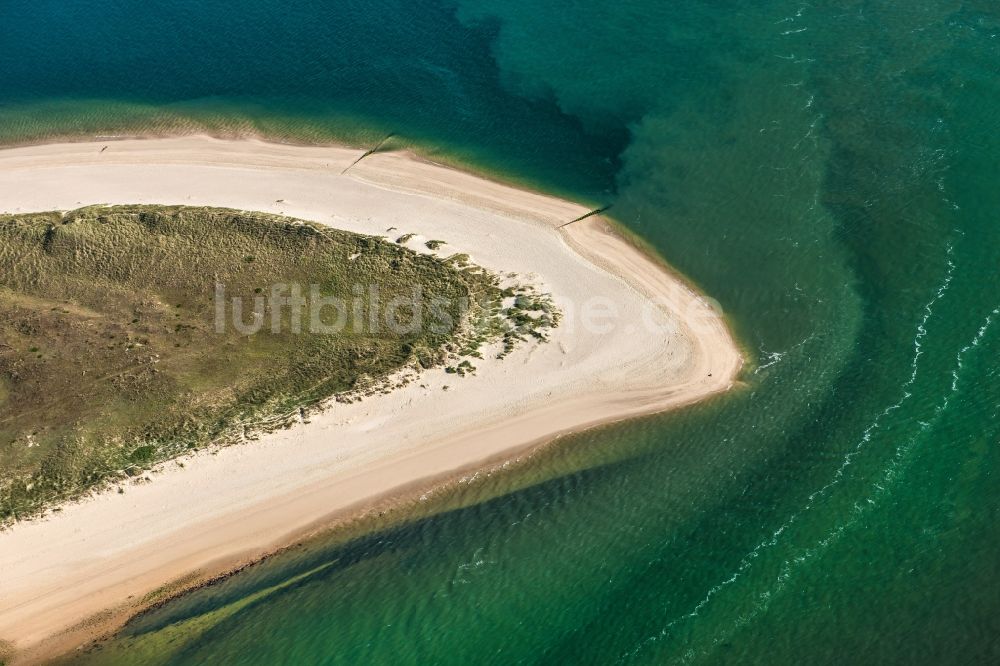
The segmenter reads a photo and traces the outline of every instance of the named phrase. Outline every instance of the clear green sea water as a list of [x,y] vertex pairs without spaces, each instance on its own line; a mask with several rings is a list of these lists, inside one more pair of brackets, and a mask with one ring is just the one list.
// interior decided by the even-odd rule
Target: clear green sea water
[[993,0],[797,1],[583,0],[573,3],[468,0],[136,3],[123,0],[8,0],[0,4],[0,141],[206,129],[222,134],[257,131],[282,140],[371,142],[394,130],[396,145],[585,201],[614,204],[611,213],[721,302],[752,362],[744,389],[687,410],[590,432],[559,443],[524,468],[466,483],[447,497],[449,510],[377,529],[369,535],[313,542],[137,618],[117,638],[83,659],[91,663],[509,664],[514,663],[996,663],[1000,658],[1000,376],[1000,8]]

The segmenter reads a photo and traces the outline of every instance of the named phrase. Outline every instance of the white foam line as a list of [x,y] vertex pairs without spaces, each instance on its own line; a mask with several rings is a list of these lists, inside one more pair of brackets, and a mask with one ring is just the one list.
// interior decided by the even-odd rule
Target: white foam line
[[948,262],[948,269],[944,280],[924,307],[924,313],[917,327],[914,342],[914,353],[911,363],[911,376],[902,386],[903,392],[902,397],[895,403],[884,409],[865,429],[854,450],[848,453],[830,481],[818,490],[809,495],[807,502],[784,523],[773,532],[771,537],[757,544],[740,562],[735,572],[728,578],[710,588],[705,597],[688,613],[672,620],[658,634],[649,637],[641,643],[631,652],[621,655],[620,659],[625,659],[636,655],[646,645],[665,637],[674,626],[681,622],[698,616],[717,594],[740,578],[749,568],[762,551],[777,544],[782,534],[796,522],[800,516],[811,510],[817,498],[823,495],[840,482],[848,466],[870,440],[873,432],[880,426],[882,419],[902,406],[912,395],[909,390],[918,376],[919,360],[923,353],[922,342],[927,333],[926,325],[933,313],[934,307],[947,291],[953,279],[955,264],[952,258],[954,251],[953,245],[949,243],[947,250]]
[[[884,485],[876,482],[872,484],[874,491],[863,502],[855,502],[853,515],[850,520],[836,527],[832,532],[799,555],[784,562],[774,592],[780,591],[791,575],[793,566],[806,562],[825,550],[831,545],[871,507],[877,505],[877,501],[888,489],[890,484],[897,473],[905,454],[909,452],[920,436],[930,431],[933,425],[937,423],[954,395],[958,390],[958,376],[965,355],[978,346],[993,323],[993,318],[1000,313],[1000,305],[987,315],[984,323],[978,330],[973,340],[959,351],[956,357],[956,369],[952,371],[954,379],[949,393],[935,409],[933,418],[929,421],[917,421],[921,429],[896,451],[893,462],[887,469],[883,476]],[[762,600],[770,600],[771,590],[760,594]],[[767,607],[767,603],[754,609],[754,616]]]
[[[926,434],[939,420],[949,404],[951,399],[958,391],[959,375],[965,355],[978,346],[992,325],[994,317],[1000,314],[1000,305],[988,314],[972,340],[959,351],[956,357],[956,368],[952,371],[953,379],[950,392],[935,409],[933,418],[929,421],[917,421],[921,429],[895,452],[892,463],[888,467],[883,475],[883,481],[886,485],[876,482],[872,484],[874,489],[864,502],[855,502],[853,514],[849,520],[839,525],[828,535],[796,556],[785,561],[777,578],[774,587],[759,594],[759,601],[749,615],[743,615],[732,628],[732,631],[744,625],[768,608],[772,596],[781,591],[793,572],[793,568],[806,562],[825,551],[833,544],[871,508],[878,505],[878,501],[886,492],[895,478],[906,455],[914,446],[920,436]],[[731,634],[731,630],[726,636],[714,638],[713,644],[717,644]]]

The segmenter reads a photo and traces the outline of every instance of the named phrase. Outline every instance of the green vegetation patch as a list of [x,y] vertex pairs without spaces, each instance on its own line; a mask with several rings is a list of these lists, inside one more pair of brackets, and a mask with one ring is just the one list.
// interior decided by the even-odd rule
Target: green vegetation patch
[[[129,206],[86,208],[71,212],[0,216],[0,524],[36,514],[52,503],[144,472],[157,463],[196,448],[239,441],[256,432],[287,425],[332,395],[352,399],[386,389],[389,377],[406,368],[421,369],[449,363],[471,372],[471,364],[460,365],[461,355],[478,356],[482,344],[496,342],[505,350],[517,339],[540,338],[559,321],[550,301],[523,288],[501,288],[498,278],[458,256],[443,259],[409,250],[379,238],[354,234],[278,216],[208,208]],[[343,307],[316,307],[310,296],[341,302]],[[393,310],[392,326],[386,318],[394,299],[406,304]],[[296,316],[294,288],[305,303]]]

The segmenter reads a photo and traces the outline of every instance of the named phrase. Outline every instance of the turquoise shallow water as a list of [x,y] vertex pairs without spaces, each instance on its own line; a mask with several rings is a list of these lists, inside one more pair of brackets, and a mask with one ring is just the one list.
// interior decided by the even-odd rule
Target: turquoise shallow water
[[570,5],[462,0],[403,2],[200,3],[175,0],[141,8],[121,0],[13,2],[0,5],[0,141],[27,142],[62,136],[210,129],[220,133],[256,131],[287,140],[367,142],[388,132],[436,157],[614,208],[611,212],[721,302],[753,360],[744,389],[691,409],[580,435],[539,456],[529,468],[465,484],[449,499],[461,507],[359,538],[316,541],[132,621],[118,638],[86,658],[95,663],[841,663],[991,663],[1000,658],[1000,389],[999,189],[1000,9],[988,1],[672,2],[586,0]]

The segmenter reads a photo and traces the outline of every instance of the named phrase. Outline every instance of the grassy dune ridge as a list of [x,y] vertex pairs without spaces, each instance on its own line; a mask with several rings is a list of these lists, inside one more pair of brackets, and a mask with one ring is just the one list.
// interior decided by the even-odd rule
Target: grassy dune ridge
[[[549,299],[524,287],[502,287],[499,278],[457,256],[447,258],[414,252],[381,238],[349,233],[274,215],[205,208],[130,206],[0,217],[0,524],[35,514],[58,500],[76,496],[96,486],[138,477],[156,463],[209,444],[233,442],[287,424],[331,395],[350,401],[403,381],[397,371],[445,364],[460,375],[475,369],[468,358],[478,356],[483,343],[497,341],[507,350],[528,335],[544,339],[545,329],[559,322]],[[267,298],[273,284],[319,285],[320,294],[362,304],[347,314],[346,325],[336,333],[310,332],[308,308],[299,334],[294,331],[289,308],[278,308],[280,331],[271,331],[272,311],[265,305],[263,330],[248,336],[229,324],[222,333],[216,329],[216,283],[225,285],[227,301],[239,296],[245,305],[243,321],[250,322],[254,298]],[[380,308],[397,296],[413,300],[416,286],[424,312],[436,307],[434,323],[403,331],[372,323],[385,321]],[[377,284],[380,305],[357,294]],[[412,307],[396,312],[403,324]],[[324,324],[336,318],[325,311]]]

